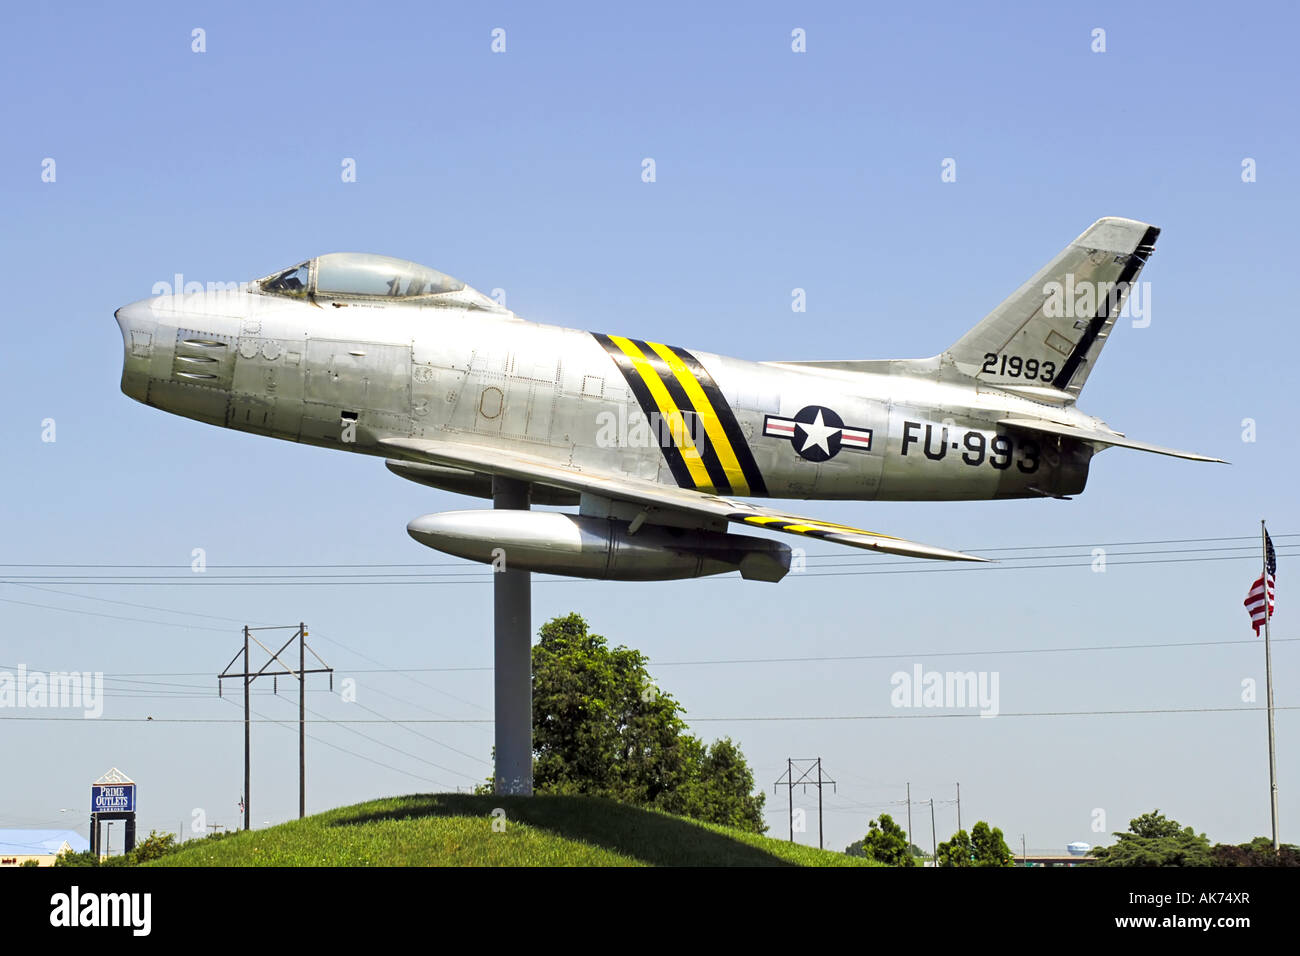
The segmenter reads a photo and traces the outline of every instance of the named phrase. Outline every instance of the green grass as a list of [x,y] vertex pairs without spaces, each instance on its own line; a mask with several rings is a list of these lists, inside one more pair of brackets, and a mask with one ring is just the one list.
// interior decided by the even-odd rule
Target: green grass
[[[866,861],[789,842],[588,797],[535,796],[530,798],[444,794],[425,794],[383,799],[338,809],[274,827],[185,844],[177,852],[147,865],[160,866],[683,866],[867,866]],[[504,830],[494,831],[492,811],[504,809]]]

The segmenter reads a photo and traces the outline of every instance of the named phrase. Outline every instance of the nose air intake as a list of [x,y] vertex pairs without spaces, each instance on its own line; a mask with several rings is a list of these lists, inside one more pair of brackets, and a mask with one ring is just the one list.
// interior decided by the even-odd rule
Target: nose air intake
[[149,368],[156,345],[157,324],[149,304],[150,300],[142,300],[116,309],[114,316],[122,336],[124,354],[121,390],[129,397],[144,403],[147,397]]

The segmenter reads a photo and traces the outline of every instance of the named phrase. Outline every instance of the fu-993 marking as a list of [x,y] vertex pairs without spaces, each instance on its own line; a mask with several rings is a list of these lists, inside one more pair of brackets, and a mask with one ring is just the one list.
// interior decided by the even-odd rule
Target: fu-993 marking
[[1001,354],[989,352],[984,354],[984,362],[980,372],[1015,378],[1035,379],[1050,382],[1056,374],[1056,364],[1051,361],[1040,361],[1032,358],[1026,359],[1020,356]]
[[987,462],[997,470],[1008,470],[1014,463],[1020,472],[1030,474],[1039,470],[1040,446],[1033,438],[1018,438],[1005,434],[995,434],[990,440],[984,431],[974,430],[965,431],[959,440],[950,440],[950,429],[946,426],[939,426],[938,442],[935,448],[936,426],[924,423],[924,438],[920,434],[922,422],[904,421],[901,455],[908,456],[911,444],[920,444],[926,458],[933,461],[944,460],[950,449],[960,453],[961,462],[970,466],[980,466]]

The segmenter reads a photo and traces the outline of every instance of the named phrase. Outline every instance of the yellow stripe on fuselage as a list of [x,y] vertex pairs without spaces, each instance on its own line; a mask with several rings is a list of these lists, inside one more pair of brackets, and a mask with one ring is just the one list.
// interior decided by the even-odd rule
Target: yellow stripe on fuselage
[[679,382],[703,423],[706,435],[713,445],[733,493],[742,496],[750,494],[750,490],[739,462],[716,413],[695,376],[670,347],[659,343],[647,342],[649,346],[664,360]]
[[694,445],[680,409],[676,405],[658,373],[638,347],[626,337],[611,335],[609,337],[628,357],[650,392],[662,415],[668,423],[673,440],[679,442],[680,454],[698,491],[716,492],[698,450]]

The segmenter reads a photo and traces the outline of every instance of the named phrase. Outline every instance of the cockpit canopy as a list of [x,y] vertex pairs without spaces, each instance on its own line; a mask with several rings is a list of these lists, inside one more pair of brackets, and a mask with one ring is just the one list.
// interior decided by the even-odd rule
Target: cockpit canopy
[[344,298],[422,301],[431,304],[452,304],[483,308],[498,308],[494,302],[461,282],[441,272],[413,262],[385,256],[362,253],[332,253],[317,257],[257,281],[253,285],[263,293],[298,298]]

